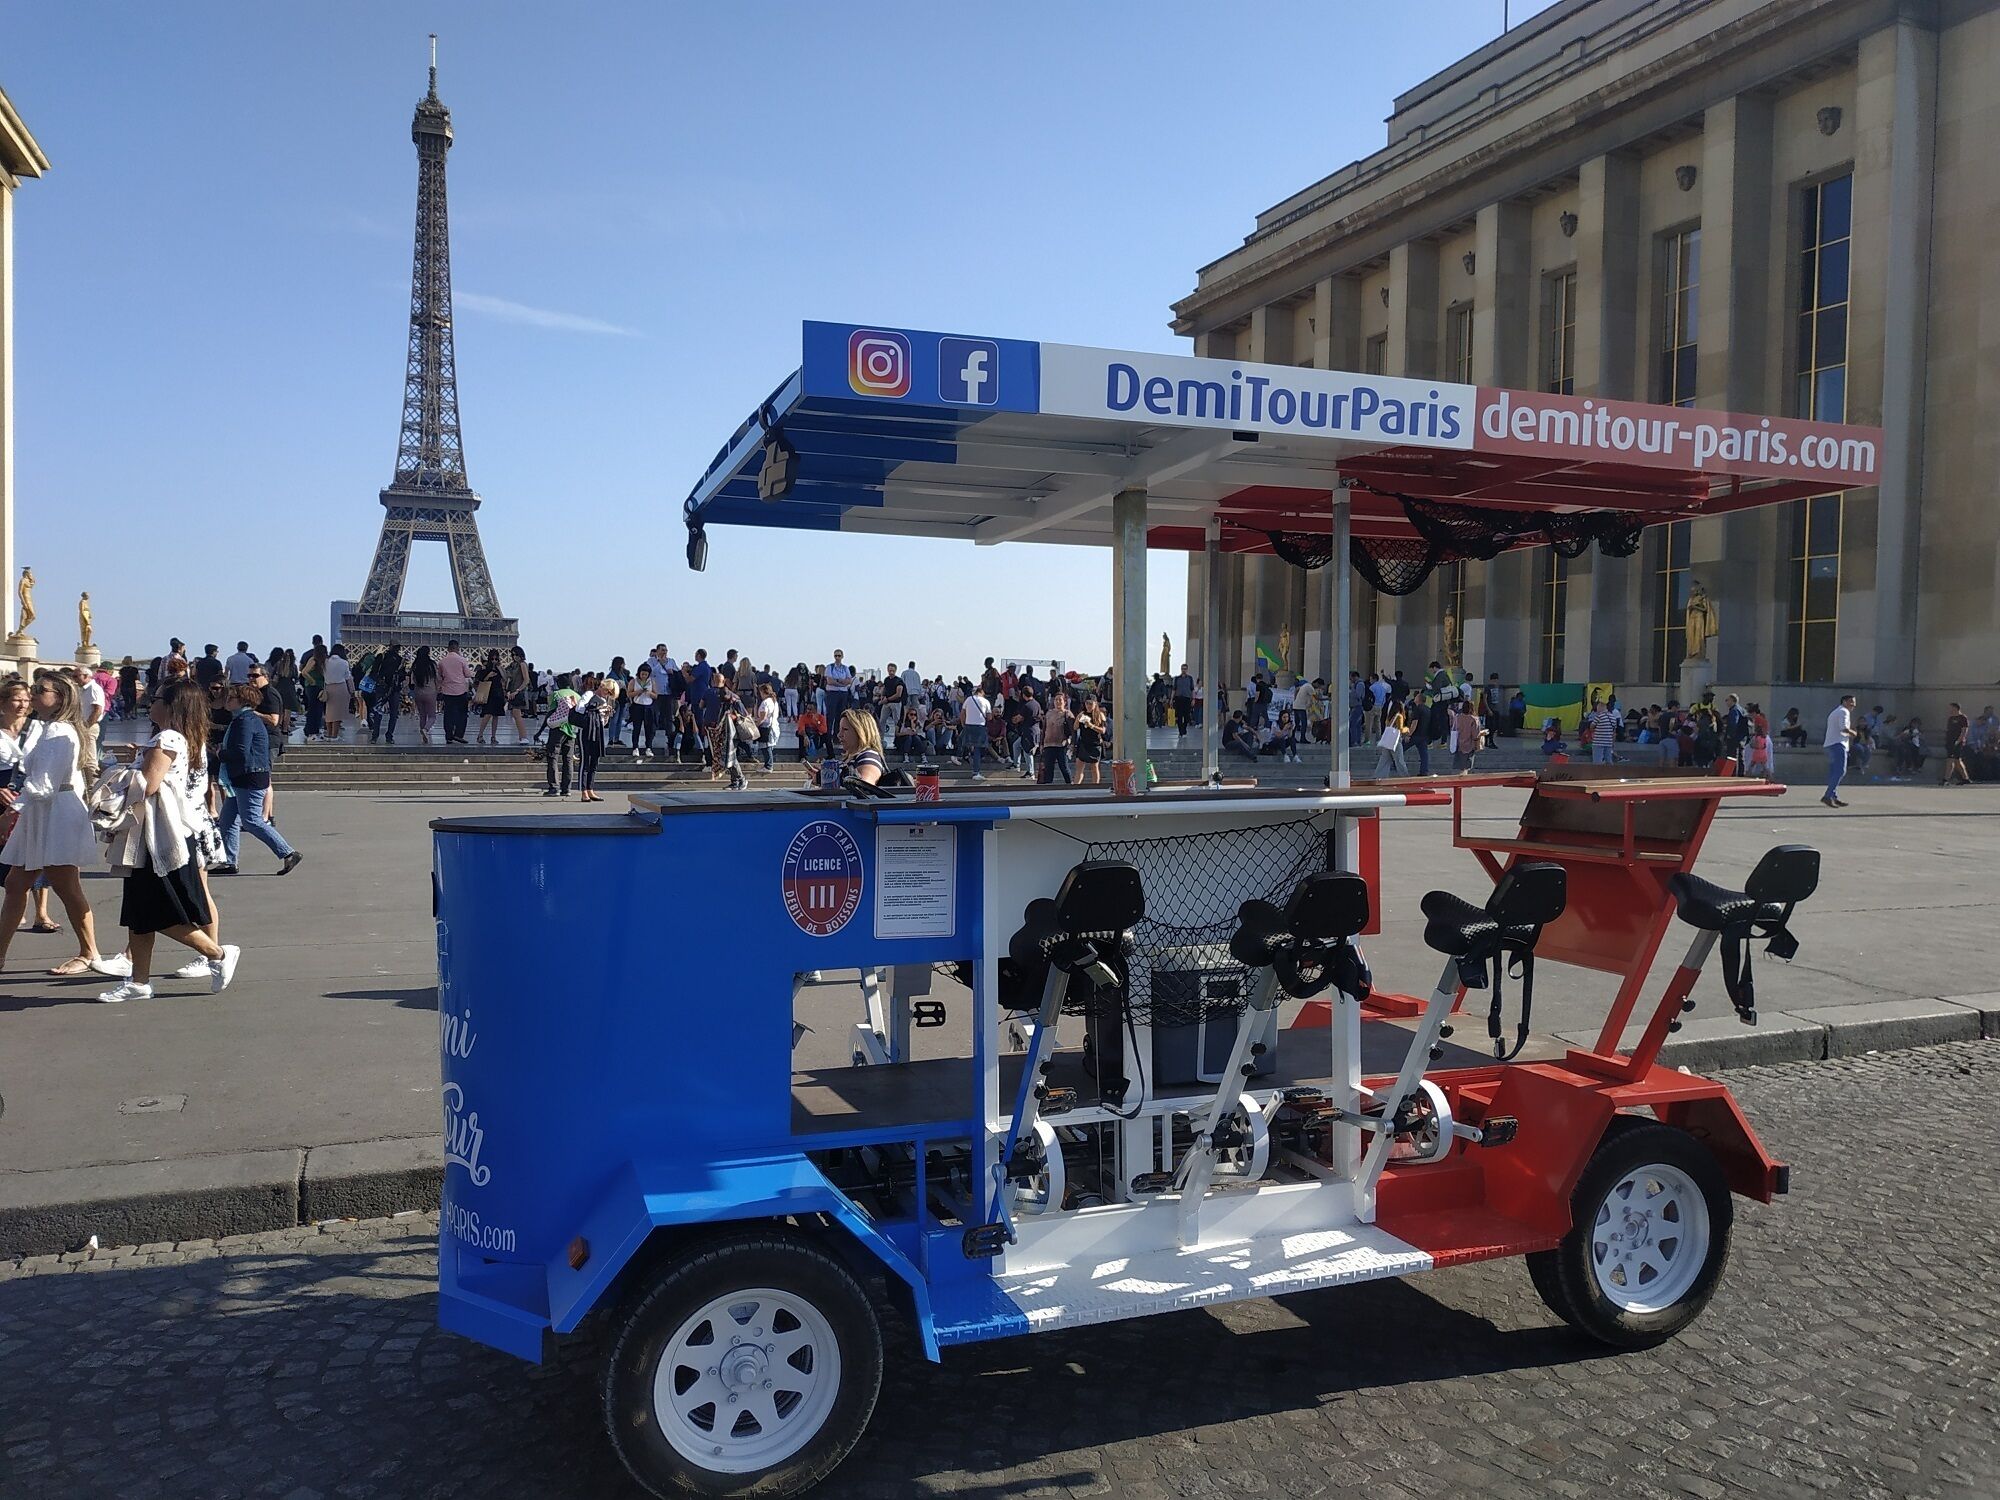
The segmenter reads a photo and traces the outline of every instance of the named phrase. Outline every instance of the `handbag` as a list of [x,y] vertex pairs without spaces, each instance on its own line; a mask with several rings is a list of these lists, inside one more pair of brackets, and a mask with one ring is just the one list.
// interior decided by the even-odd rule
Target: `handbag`
[[475,685],[472,697],[475,704],[482,706],[486,705],[493,685],[491,679],[483,679]]
[[1400,729],[1392,724],[1385,728],[1378,742],[1378,748],[1385,750],[1393,751],[1400,747],[1402,739],[1402,734]]

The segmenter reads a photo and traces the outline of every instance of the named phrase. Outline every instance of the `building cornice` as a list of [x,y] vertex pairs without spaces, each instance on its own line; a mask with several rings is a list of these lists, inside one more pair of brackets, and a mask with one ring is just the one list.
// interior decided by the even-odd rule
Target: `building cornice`
[[50,169],[50,163],[4,91],[0,89],[0,171],[15,179],[38,177]]
[[[1376,261],[1395,245],[1427,237],[1469,218],[1487,203],[1526,193],[1573,172],[1585,159],[1634,146],[1657,132],[1696,118],[1711,104],[1776,81],[1808,61],[1842,53],[1871,32],[1901,20],[1935,24],[1941,19],[1936,5],[1905,0],[1774,0],[1756,10],[1470,150],[1447,155],[1440,148],[1495,120],[1490,111],[1466,120],[1413,154],[1393,147],[1353,165],[1364,170],[1365,179],[1285,214],[1279,222],[1250,236],[1243,247],[1204,267],[1196,290],[1173,304],[1172,330],[1183,335],[1231,324],[1256,307],[1296,294],[1314,282]],[[1368,183],[1431,151],[1440,152],[1434,167],[1303,233],[1286,231],[1350,195],[1359,197]],[[1811,46],[1776,60],[1770,44],[1796,32],[1808,36]]]

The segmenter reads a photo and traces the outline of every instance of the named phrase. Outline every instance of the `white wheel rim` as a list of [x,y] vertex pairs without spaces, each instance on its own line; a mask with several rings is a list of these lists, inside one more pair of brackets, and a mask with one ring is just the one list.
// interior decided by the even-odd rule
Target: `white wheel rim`
[[1671,1307],[1692,1288],[1708,1256],[1711,1233],[1707,1203],[1698,1185],[1681,1168],[1655,1163],[1632,1170],[1617,1183],[1601,1202],[1591,1231],[1592,1266],[1599,1288],[1609,1301],[1628,1313],[1652,1313]]
[[674,1450],[692,1463],[713,1472],[741,1474],[759,1471],[790,1459],[805,1447],[824,1425],[838,1395],[841,1373],[839,1348],[829,1321],[810,1302],[792,1292],[755,1287],[718,1297],[686,1318],[664,1348],[654,1379],[654,1412],[661,1431]]

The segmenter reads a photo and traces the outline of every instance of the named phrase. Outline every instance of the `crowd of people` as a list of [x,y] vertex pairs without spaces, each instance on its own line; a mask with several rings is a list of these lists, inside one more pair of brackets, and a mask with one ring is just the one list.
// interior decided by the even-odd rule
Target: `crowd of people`
[[[302,653],[279,647],[260,658],[243,642],[226,658],[214,643],[192,657],[179,640],[144,667],[131,661],[76,678],[98,716],[134,715],[166,686],[190,680],[218,706],[222,695],[255,679],[278,755],[288,738],[389,743],[413,720],[418,744],[501,744],[504,730],[547,762],[547,795],[598,800],[595,777],[606,755],[701,764],[713,779],[743,786],[751,772],[773,772],[787,728],[796,761],[841,760],[846,712],[864,713],[885,764],[966,763],[982,781],[989,764],[1035,780],[1098,783],[1112,757],[1112,675],[1037,676],[1034,667],[986,660],[977,676],[926,673],[913,662],[859,669],[838,649],[827,663],[776,670],[737,650],[680,660],[662,643],[640,658],[613,657],[605,671],[539,669],[520,647],[482,652],[389,645],[357,652],[315,636]],[[1398,669],[1348,674],[1344,730],[1349,747],[1375,746],[1377,776],[1429,775],[1434,765],[1472,771],[1481,751],[1500,739],[1532,732],[1524,691],[1504,688],[1497,672],[1478,683],[1434,660],[1414,681]],[[1557,720],[1540,723],[1542,755],[1657,763],[1704,770],[1728,756],[1745,775],[1772,775],[1776,745],[1805,746],[1810,734],[1795,707],[1774,726],[1759,703],[1705,694],[1700,702],[1622,706],[1616,696],[1590,701],[1572,742]],[[1276,673],[1256,672],[1239,693],[1222,683],[1206,694],[1186,664],[1153,674],[1145,687],[1147,725],[1188,736],[1213,712],[1224,756],[1294,763],[1338,732],[1341,703],[1322,677],[1280,688]],[[1895,775],[1919,775],[1932,752],[1919,718],[1899,724],[1880,708],[1855,717],[1846,771],[1864,773],[1876,752],[1889,754]],[[1947,783],[2000,777],[2000,723],[1990,706],[1974,720],[1952,704],[1939,747]],[[260,839],[269,823],[244,818]]]

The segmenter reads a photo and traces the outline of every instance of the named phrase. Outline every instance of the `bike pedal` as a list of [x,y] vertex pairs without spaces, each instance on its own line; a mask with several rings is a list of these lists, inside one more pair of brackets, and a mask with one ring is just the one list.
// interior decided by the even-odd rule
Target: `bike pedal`
[[920,1029],[926,1029],[944,1026],[949,1018],[943,1002],[935,999],[918,999],[911,1004],[911,1015],[915,1026]]
[[1297,1086],[1284,1089],[1280,1097],[1284,1104],[1294,1106],[1326,1103],[1326,1096],[1322,1090],[1307,1086]]
[[1174,1181],[1174,1174],[1170,1172],[1152,1172],[1135,1175],[1130,1184],[1134,1194],[1167,1192],[1172,1189]]
[[1075,1108],[1078,1101],[1077,1091],[1073,1088],[1044,1086],[1035,1091],[1040,1104],[1039,1113],[1048,1116],[1063,1114]]
[[1519,1126],[1518,1118],[1511,1116],[1488,1117],[1481,1127],[1480,1146],[1493,1147],[1505,1145],[1516,1139]]
[[1004,1251],[1009,1239],[1007,1224],[998,1222],[968,1227],[962,1234],[962,1250],[966,1259],[984,1259],[996,1257]]

